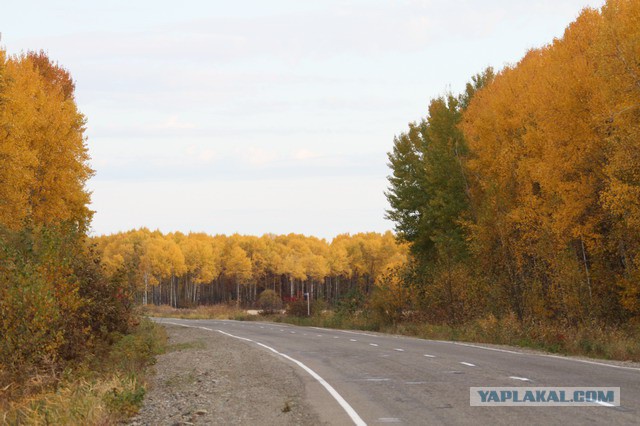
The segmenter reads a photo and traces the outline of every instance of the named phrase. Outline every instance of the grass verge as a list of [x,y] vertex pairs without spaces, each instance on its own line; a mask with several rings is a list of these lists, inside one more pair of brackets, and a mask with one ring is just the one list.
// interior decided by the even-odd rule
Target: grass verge
[[640,362],[640,324],[632,324],[622,327],[615,327],[595,324],[576,326],[528,321],[520,321],[513,315],[498,319],[492,316],[475,320],[459,325],[433,324],[417,321],[403,321],[392,324],[381,323],[375,316],[369,316],[362,312],[351,316],[328,311],[309,317],[298,317],[282,315],[269,317],[273,321],[305,326],[373,331],[410,336],[427,339],[471,342],[515,346],[530,348],[560,354],[614,360]]
[[164,329],[144,318],[132,333],[124,336],[115,336],[115,342],[109,349],[78,366],[68,369],[47,388],[36,394],[30,395],[16,401],[4,401],[0,406],[0,424],[17,424],[46,425],[50,424],[79,425],[114,425],[135,414],[141,406],[145,393],[145,373],[148,367],[155,362],[155,356],[163,352],[166,346],[166,335]]
[[201,306],[193,308],[184,308],[178,309],[165,305],[155,306],[157,305],[147,305],[142,307],[143,314],[153,317],[178,318],[185,319],[229,319],[243,321],[258,319],[256,315],[249,315],[246,310],[237,307],[233,305],[222,304]]

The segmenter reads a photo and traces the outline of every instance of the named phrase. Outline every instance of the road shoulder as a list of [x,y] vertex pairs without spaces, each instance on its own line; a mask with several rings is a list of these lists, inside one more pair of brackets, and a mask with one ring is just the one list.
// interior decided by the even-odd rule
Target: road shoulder
[[305,384],[292,366],[288,365],[266,351],[250,348],[246,344],[210,331],[165,324],[169,339],[169,347],[167,353],[159,357],[142,409],[136,417],[131,420],[130,425],[229,424],[294,425],[322,423],[317,414],[306,401]]

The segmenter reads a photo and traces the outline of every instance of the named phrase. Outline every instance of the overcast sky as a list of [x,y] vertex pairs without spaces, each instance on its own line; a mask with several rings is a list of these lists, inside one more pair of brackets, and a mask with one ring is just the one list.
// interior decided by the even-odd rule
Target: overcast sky
[[459,92],[470,77],[490,65],[497,69],[519,60],[528,49],[544,45],[559,36],[584,6],[601,7],[602,0],[439,0],[269,1],[121,0],[98,1],[22,0],[4,2],[0,16],[1,44],[11,53],[42,49],[71,72],[76,82],[76,100],[88,120],[87,141],[96,175],[89,183],[93,201],[95,234],[110,233],[144,226],[165,231],[255,234],[296,232],[328,238],[343,232],[382,231],[394,228],[385,218],[388,168],[386,154],[392,147],[393,137],[424,116],[429,100],[448,91]]

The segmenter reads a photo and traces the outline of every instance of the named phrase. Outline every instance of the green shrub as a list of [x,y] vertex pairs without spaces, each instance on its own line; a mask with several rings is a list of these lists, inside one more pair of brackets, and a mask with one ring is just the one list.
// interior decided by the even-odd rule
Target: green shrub
[[126,333],[135,320],[130,295],[117,281],[107,281],[101,269],[100,262],[85,244],[86,238],[75,225],[64,225],[26,228],[19,231],[10,231],[0,227],[0,337],[0,388],[16,383],[11,389],[28,390],[22,384],[29,376],[46,374],[53,377],[70,363],[76,363],[103,346],[117,333]]
[[267,289],[260,294],[258,302],[258,306],[261,310],[260,314],[272,314],[282,309],[282,301],[275,291]]
[[103,400],[109,412],[113,413],[117,413],[121,415],[128,416],[134,415],[138,411],[142,404],[146,392],[144,387],[139,385],[136,381],[134,376],[130,380],[130,385],[120,389],[114,387],[108,392],[103,395]]
[[112,347],[109,355],[110,359],[109,364],[125,374],[130,374],[143,369],[155,361],[155,356],[163,352],[166,344],[166,337],[159,327],[150,320],[145,318],[141,320],[140,325],[130,334],[122,336],[116,340]]

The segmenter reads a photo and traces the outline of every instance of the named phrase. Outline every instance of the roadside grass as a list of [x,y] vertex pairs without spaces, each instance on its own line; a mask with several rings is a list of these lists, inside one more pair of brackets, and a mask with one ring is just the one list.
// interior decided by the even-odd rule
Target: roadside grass
[[183,308],[177,309],[167,305],[147,305],[142,307],[142,313],[148,316],[153,317],[177,318],[184,319],[230,319],[242,321],[249,320],[255,320],[257,316],[248,314],[246,310],[239,308],[234,305],[220,304],[214,305],[204,305],[193,308]]
[[114,336],[115,342],[109,349],[77,366],[68,369],[53,380],[51,385],[34,394],[26,396],[18,400],[0,402],[0,424],[67,425],[115,425],[135,414],[141,406],[145,393],[145,370],[155,362],[155,356],[163,352],[166,346],[166,334],[163,328],[144,318],[133,332],[125,336]]
[[625,327],[615,327],[598,324],[575,326],[549,323],[521,322],[512,315],[499,319],[492,316],[456,326],[413,323],[400,323],[393,326],[385,326],[381,331],[430,339],[472,342],[514,346],[524,347],[559,354],[612,360],[640,362],[640,325],[629,325]]
[[204,349],[206,346],[203,340],[198,340],[194,341],[188,342],[173,344],[167,346],[165,351],[166,353],[193,349]]
[[526,320],[520,322],[514,314],[499,318],[491,315],[462,324],[451,325],[445,324],[433,324],[417,319],[408,319],[390,324],[374,312],[363,310],[348,312],[335,311],[327,309],[316,309],[312,316],[279,314],[267,315],[250,315],[245,311],[229,305],[212,305],[189,309],[176,309],[166,306],[146,306],[146,315],[190,319],[214,319],[263,320],[286,323],[302,326],[313,326],[327,328],[373,331],[417,337],[427,339],[482,343],[523,347],[560,354],[614,360],[640,362],[640,323],[629,324],[623,327],[615,327],[595,323],[587,325],[574,325]]
[[401,321],[394,324],[386,324],[374,315],[362,311],[349,315],[332,311],[325,311],[309,317],[301,317],[282,315],[268,316],[268,320],[303,326],[314,326],[327,328],[361,330],[403,335],[427,339],[481,343],[524,347],[558,354],[624,361],[640,362],[640,324],[634,324],[623,327],[613,327],[594,323],[588,326],[571,326],[563,324],[543,323],[528,321],[519,322],[514,314],[498,319],[492,316],[457,325],[433,324],[417,321]]

